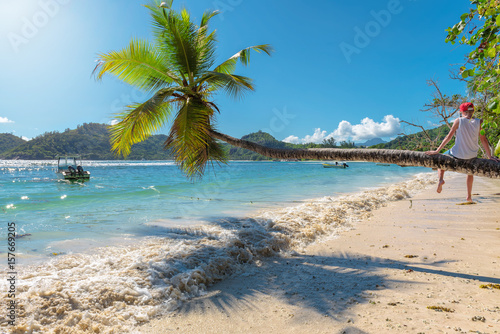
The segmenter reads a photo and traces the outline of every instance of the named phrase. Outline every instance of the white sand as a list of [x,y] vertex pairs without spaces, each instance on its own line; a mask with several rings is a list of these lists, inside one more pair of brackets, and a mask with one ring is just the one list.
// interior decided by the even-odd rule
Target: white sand
[[[142,333],[425,333],[500,333],[500,290],[479,288],[481,284],[500,284],[500,181],[476,177],[473,192],[477,205],[455,205],[465,200],[465,175],[446,173],[447,181],[441,194],[437,194],[434,187],[421,192],[410,200],[394,202],[373,212],[373,217],[356,225],[355,229],[343,232],[339,238],[309,246],[305,252],[289,258],[274,257],[258,266],[253,266],[245,273],[223,281],[209,288],[209,294],[190,301],[173,313],[136,328]],[[449,312],[431,310],[429,306],[444,307],[455,311]]]

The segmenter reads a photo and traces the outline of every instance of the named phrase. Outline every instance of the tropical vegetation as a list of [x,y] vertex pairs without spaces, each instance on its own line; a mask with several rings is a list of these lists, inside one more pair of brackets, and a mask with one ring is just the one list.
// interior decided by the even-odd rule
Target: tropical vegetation
[[[433,129],[425,129],[419,132],[403,136],[400,136],[389,142],[375,145],[371,148],[383,149],[421,151],[426,151],[434,149],[441,143],[449,131],[449,127],[446,125],[442,125]],[[453,139],[448,143],[447,147],[451,147],[454,143]]]
[[8,151],[17,147],[25,142],[23,139],[12,134],[6,133],[2,134],[0,134],[0,153],[7,151]]
[[[47,132],[28,141],[20,140],[12,140],[11,135],[7,134],[0,134],[0,141],[9,139],[11,144],[3,149],[0,146],[0,158],[5,159],[41,159],[39,160],[52,159],[61,155],[74,154],[79,155],[86,159],[101,160],[111,160],[119,158],[111,152],[111,147],[109,139],[110,134],[107,125],[95,123],[85,123],[72,130],[67,129],[63,132],[53,131]],[[135,145],[127,158],[133,160],[139,160],[143,159],[154,160],[158,160],[171,159],[171,155],[166,151],[162,149],[163,143],[166,139],[166,135],[154,135],[143,142]]]
[[153,42],[133,38],[129,45],[121,50],[100,54],[94,73],[99,80],[106,74],[111,74],[139,89],[151,93],[152,97],[145,102],[128,106],[126,111],[117,116],[119,122],[111,127],[111,135],[112,149],[118,153],[128,155],[133,144],[146,139],[171,120],[170,132],[165,143],[165,148],[171,151],[175,160],[186,173],[191,176],[202,175],[208,160],[224,162],[226,158],[222,147],[211,134],[214,129],[219,108],[212,100],[213,95],[221,91],[234,98],[241,98],[245,92],[255,89],[250,78],[234,74],[238,62],[248,65],[252,51],[263,52],[269,55],[273,52],[272,46],[266,44],[248,47],[240,51],[216,66],[216,47],[217,43],[215,31],[209,31],[209,22],[219,12],[210,10],[204,13],[199,24],[193,22],[188,11],[184,9],[179,13],[171,9],[172,0],[160,3],[156,1],[147,6],[153,19],[153,31],[155,38]]
[[498,141],[496,154],[500,154],[500,96],[499,92],[500,84],[500,0],[471,0],[472,7],[469,12],[463,14],[457,24],[447,29],[448,34],[446,41],[453,44],[458,43],[473,48],[467,55],[465,62],[460,68],[461,78],[466,81],[471,95],[480,103],[485,132],[489,134],[489,138]]

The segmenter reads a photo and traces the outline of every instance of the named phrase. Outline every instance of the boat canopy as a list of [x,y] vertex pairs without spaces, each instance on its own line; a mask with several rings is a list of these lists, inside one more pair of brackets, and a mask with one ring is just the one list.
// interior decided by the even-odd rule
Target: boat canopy
[[78,156],[60,156],[62,157],[58,157],[58,170],[63,170],[68,169],[69,166],[73,166],[75,169],[78,164],[78,160],[80,160],[80,157]]

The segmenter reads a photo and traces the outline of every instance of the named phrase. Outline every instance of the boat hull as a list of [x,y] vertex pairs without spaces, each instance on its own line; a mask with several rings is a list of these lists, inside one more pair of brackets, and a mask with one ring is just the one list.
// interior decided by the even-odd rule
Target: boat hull
[[323,163],[325,164],[322,164],[324,168],[337,168],[344,169],[348,167],[345,165],[341,165],[329,164]]
[[90,172],[86,171],[85,170],[83,174],[73,174],[69,172],[66,172],[62,171],[64,172],[59,172],[57,173],[58,179],[66,180],[71,181],[86,181],[90,180]]

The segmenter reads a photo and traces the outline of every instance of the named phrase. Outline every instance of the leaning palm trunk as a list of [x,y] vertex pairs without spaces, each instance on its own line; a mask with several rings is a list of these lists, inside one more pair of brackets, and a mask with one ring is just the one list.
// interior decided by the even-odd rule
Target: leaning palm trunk
[[500,178],[500,164],[492,160],[482,159],[461,160],[450,157],[446,155],[439,155],[429,156],[422,152],[403,150],[363,149],[343,149],[325,148],[303,149],[276,149],[267,147],[251,142],[226,135],[212,130],[209,134],[214,138],[224,141],[234,146],[247,149],[271,158],[282,159],[305,159],[328,160],[363,161],[397,164],[401,166],[409,166],[438,168],[450,171],[473,175],[484,176],[492,178]]

